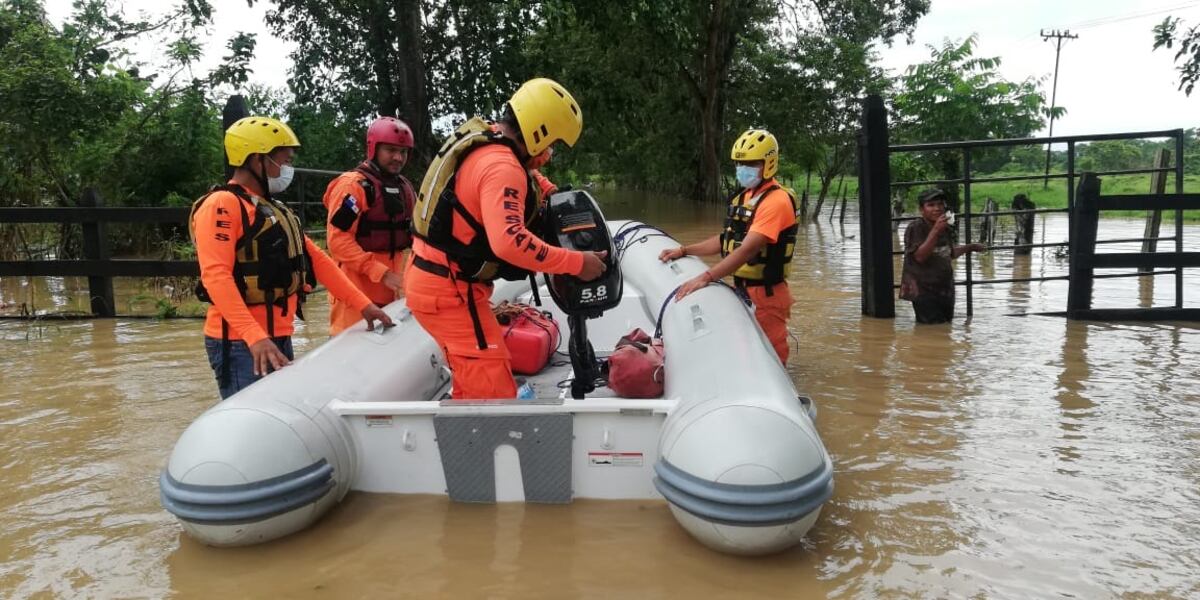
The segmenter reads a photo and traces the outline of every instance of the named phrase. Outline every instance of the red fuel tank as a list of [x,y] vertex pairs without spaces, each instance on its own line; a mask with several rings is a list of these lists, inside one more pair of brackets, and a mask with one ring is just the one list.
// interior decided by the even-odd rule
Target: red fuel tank
[[503,303],[494,310],[504,332],[505,343],[511,355],[512,371],[517,374],[532,375],[541,371],[549,362],[558,348],[560,337],[559,325],[549,314],[543,313],[532,307],[525,305]]

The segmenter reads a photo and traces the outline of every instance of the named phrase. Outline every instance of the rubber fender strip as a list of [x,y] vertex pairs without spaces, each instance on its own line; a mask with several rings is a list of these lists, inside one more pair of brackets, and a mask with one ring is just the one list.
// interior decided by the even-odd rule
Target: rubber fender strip
[[678,469],[665,460],[660,459],[654,466],[655,474],[663,481],[688,496],[724,505],[760,506],[799,502],[811,497],[819,496],[832,481],[833,473],[832,463],[826,458],[821,468],[793,481],[767,485],[744,485],[719,483],[705,480]]
[[805,410],[808,417],[809,417],[810,421],[815,423],[817,418],[817,408],[815,402],[810,398],[805,396],[801,396],[797,398]]
[[249,503],[219,506],[190,504],[173,501],[163,493],[159,496],[165,509],[182,520],[201,524],[228,525],[260,521],[298,509],[315,502],[323,497],[335,487],[335,481],[329,480],[322,485],[313,488],[295,491],[283,496]]
[[166,469],[161,473],[159,484],[163,495],[178,503],[210,505],[228,505],[248,503],[274,498],[296,490],[311,488],[332,478],[333,467],[323,458],[317,462],[296,471],[275,477],[245,484],[229,485],[202,485],[181,483],[173,478]]
[[703,520],[724,525],[758,527],[781,525],[795,522],[816,510],[833,494],[833,481],[828,481],[816,495],[793,502],[764,505],[743,505],[725,504],[691,496],[679,490],[656,476],[654,483],[658,491],[673,505]]

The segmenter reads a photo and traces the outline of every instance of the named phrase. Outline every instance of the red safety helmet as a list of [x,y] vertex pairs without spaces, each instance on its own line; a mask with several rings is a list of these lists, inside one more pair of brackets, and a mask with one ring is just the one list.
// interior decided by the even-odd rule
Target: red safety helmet
[[376,146],[380,143],[392,144],[400,147],[411,148],[415,145],[412,131],[406,123],[395,118],[389,117],[379,117],[370,124],[367,131],[367,160],[374,159]]

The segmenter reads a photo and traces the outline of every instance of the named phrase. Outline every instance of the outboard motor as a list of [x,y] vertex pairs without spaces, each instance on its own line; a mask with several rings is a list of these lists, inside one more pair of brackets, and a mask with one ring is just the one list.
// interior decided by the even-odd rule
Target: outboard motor
[[555,194],[550,197],[545,208],[543,239],[549,243],[563,248],[580,251],[607,252],[605,273],[593,281],[584,281],[571,275],[547,275],[546,280],[552,299],[567,316],[570,335],[569,353],[574,373],[571,389],[573,399],[582,399],[586,393],[593,391],[601,368],[587,335],[586,320],[600,317],[603,312],[619,305],[623,289],[623,280],[614,245],[604,217],[595,199],[588,192],[572,190]]

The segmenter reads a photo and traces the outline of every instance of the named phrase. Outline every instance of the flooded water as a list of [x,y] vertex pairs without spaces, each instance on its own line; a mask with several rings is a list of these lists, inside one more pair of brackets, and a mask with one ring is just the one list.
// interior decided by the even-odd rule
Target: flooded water
[[[907,303],[899,303],[895,321],[860,316],[857,226],[851,213],[844,228],[823,222],[802,227],[793,275],[795,351],[787,368],[819,405],[818,428],[835,464],[835,492],[802,548],[754,560],[714,554],[682,532],[661,502],[578,501],[569,506],[455,505],[442,498],[353,494],[312,529],[262,546],[216,550],[191,541],[158,503],[157,477],[179,433],[217,399],[197,320],[130,319],[32,323],[0,321],[0,503],[0,597],[447,597],[661,598],[942,597],[1028,598],[1197,597],[1200,592],[1200,329],[1194,324],[1084,324],[1055,317],[1006,315],[1065,310],[1066,281],[977,287],[974,318],[965,320],[965,292],[959,290],[959,318],[953,325],[915,326]],[[610,198],[609,217],[642,217],[691,242],[717,231],[718,210]],[[1025,260],[1000,252],[972,262],[975,279],[1065,274],[1067,262],[1040,248]],[[1095,305],[1118,307],[1173,304],[1174,279],[1160,275],[1152,288],[1133,279],[1098,281]],[[298,354],[325,341],[326,306],[318,296],[295,339]],[[40,280],[38,297],[78,311],[83,283]],[[1140,221],[1102,222],[1100,239],[1139,237]],[[0,282],[0,303],[23,302],[30,288],[12,280]],[[1047,242],[1065,239],[1065,217],[1045,221]],[[1200,281],[1187,279],[1191,307],[1200,303]],[[1188,225],[1189,250],[1200,240],[1200,226]]]

